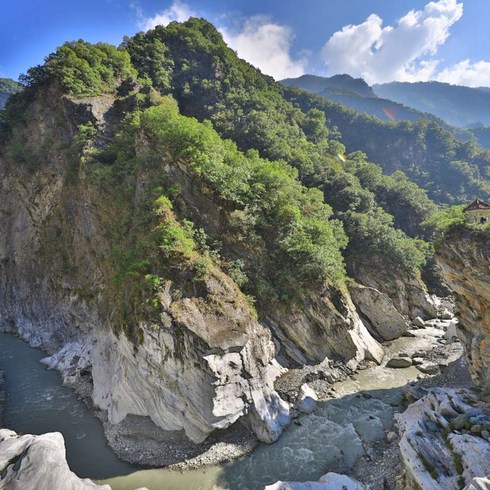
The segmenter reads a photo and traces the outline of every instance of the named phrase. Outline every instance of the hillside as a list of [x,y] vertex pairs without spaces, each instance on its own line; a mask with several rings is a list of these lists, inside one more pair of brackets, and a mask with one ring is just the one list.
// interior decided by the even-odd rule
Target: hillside
[[474,142],[457,140],[450,132],[434,122],[425,120],[416,121],[384,122],[377,118],[362,114],[318,96],[293,88],[285,88],[285,97],[296,104],[304,111],[318,109],[324,114],[331,128],[337,128],[342,136],[341,140],[350,152],[363,151],[371,161],[378,163],[387,174],[401,170],[414,182],[427,191],[430,198],[439,203],[452,204],[460,204],[471,200],[478,196],[488,200],[490,196],[489,167],[490,163],[490,152],[477,146]]
[[450,125],[464,127],[475,125],[490,126],[490,94],[487,90],[447,84],[448,83],[434,82],[418,82],[414,83],[400,82],[395,82],[384,84],[374,85],[373,90],[378,95],[409,106],[421,111],[433,114],[440,118]]
[[[400,171],[388,176],[361,152],[345,154],[342,138],[321,106],[303,109],[285,87],[238,58],[211,23],[195,18],[127,37],[119,48],[103,43],[67,42],[25,75],[26,89],[8,99],[0,127],[0,198],[4,204],[0,218],[0,325],[48,351],[50,366],[58,368],[68,383],[82,372],[92,384],[92,401],[107,414],[108,424],[119,424],[128,414],[145,417],[160,428],[198,445],[217,429],[226,429],[240,419],[261,441],[274,442],[290,419],[290,404],[281,398],[273,383],[285,368],[334,361],[347,372],[366,360],[380,363],[385,353],[375,338],[385,339],[373,325],[379,312],[378,301],[407,318],[436,317],[437,308],[421,278],[423,267],[433,256],[422,224],[438,208],[425,192]],[[365,286],[376,314],[364,307],[362,320],[350,293],[358,282]]]

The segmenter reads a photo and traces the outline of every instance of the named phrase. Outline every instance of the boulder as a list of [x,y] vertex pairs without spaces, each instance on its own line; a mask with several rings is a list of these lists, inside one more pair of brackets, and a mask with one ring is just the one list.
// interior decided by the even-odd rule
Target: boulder
[[401,336],[408,329],[408,324],[401,314],[396,309],[392,300],[385,294],[374,288],[360,285],[356,285],[349,288],[352,299],[361,317],[367,320],[365,323],[370,333],[379,341],[386,341],[395,339]]
[[299,401],[295,407],[298,411],[305,414],[309,414],[313,412],[316,406],[318,398],[314,390],[305,383],[300,387],[300,394]]
[[98,485],[87,479],[81,479],[71,471],[67,463],[63,436],[57,432],[40,435],[18,435],[13,431],[5,429],[0,429],[0,468],[3,468],[2,477],[0,483],[0,488],[12,490],[52,490],[59,489],[82,490],[111,490],[109,485]]
[[359,482],[345,475],[329,472],[321,477],[318,482],[287,482],[279,481],[271,485],[266,486],[264,490],[342,490],[366,490],[365,486]]
[[406,368],[412,365],[412,361],[410,358],[406,357],[395,357],[391,359],[390,359],[386,365],[386,367],[391,368]]
[[421,328],[425,327],[425,323],[423,319],[419,316],[418,316],[412,320],[413,324],[418,327]]

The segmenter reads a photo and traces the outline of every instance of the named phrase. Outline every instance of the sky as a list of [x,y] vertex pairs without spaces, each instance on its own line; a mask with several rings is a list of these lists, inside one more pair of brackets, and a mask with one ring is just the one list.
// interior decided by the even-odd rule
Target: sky
[[16,79],[30,67],[42,63],[45,57],[66,41],[81,39],[91,42],[106,42],[118,45],[124,36],[147,30],[159,24],[165,25],[174,20],[184,21],[190,16],[205,17],[219,29],[227,43],[243,58],[278,80],[308,73],[323,76],[345,73],[363,78],[370,84],[398,81],[421,81],[434,80],[468,86],[490,86],[490,30],[487,23],[490,18],[490,0],[186,0],[44,0],[0,0],[0,76]]

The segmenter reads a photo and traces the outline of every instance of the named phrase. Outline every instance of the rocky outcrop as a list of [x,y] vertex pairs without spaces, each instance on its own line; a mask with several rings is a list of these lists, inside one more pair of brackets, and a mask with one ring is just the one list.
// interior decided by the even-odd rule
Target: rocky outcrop
[[39,435],[18,435],[13,431],[5,429],[0,429],[0,466],[1,470],[0,489],[17,490],[52,490],[56,489],[87,490],[91,489],[110,490],[110,485],[97,485],[88,479],[81,479],[71,471],[67,463],[63,436],[58,432]]
[[353,479],[345,475],[329,472],[321,477],[318,482],[285,482],[279,481],[271,485],[266,486],[264,490],[340,490],[338,489],[347,490],[365,490],[365,486]]
[[421,279],[414,274],[410,274],[400,269],[395,267],[387,261],[382,263],[373,257],[368,260],[356,258],[349,261],[348,266],[348,270],[358,283],[368,287],[373,288],[387,295],[392,301],[396,309],[399,313],[408,318],[413,319],[420,315],[423,319],[436,318],[438,314],[438,301],[436,297],[429,294],[427,288]]
[[379,341],[388,341],[399,337],[408,329],[408,323],[395,307],[392,300],[385,294],[377,290],[377,289],[356,284],[349,287],[349,291],[357,310],[363,319],[370,333]]
[[[111,422],[118,423],[129,414],[148,416],[162,429],[183,432],[193,441],[200,442],[216,429],[225,429],[239,419],[253,429],[261,441],[270,442],[276,439],[289,421],[289,407],[275,392],[273,382],[283,370],[275,360],[278,350],[284,351],[289,361],[315,363],[329,356],[353,366],[366,357],[381,362],[383,349],[371,336],[356,313],[347,291],[337,288],[314,292],[300,309],[260,306],[260,323],[250,303],[230,277],[213,265],[206,277],[194,280],[195,272],[188,267],[171,271],[157,298],[159,316],[151,319],[139,318],[133,338],[127,338],[114,315],[115,308],[108,292],[114,286],[109,265],[111,253],[110,229],[121,218],[111,196],[102,194],[89,180],[83,163],[74,166],[63,149],[78,144],[75,137],[81,124],[89,123],[100,130],[102,139],[109,138],[111,121],[119,116],[117,103],[111,96],[75,98],[58,97],[56,87],[48,87],[43,95],[32,103],[26,125],[13,128],[13,135],[31,159],[19,165],[10,151],[0,157],[0,328],[17,333],[34,345],[48,351],[47,365],[60,370],[68,382],[83,373],[92,373],[94,404],[107,411]],[[175,207],[181,218],[190,218],[209,232],[230,236],[218,204],[186,172],[184,163],[161,158],[167,178],[181,187],[180,198]],[[141,207],[149,176],[141,172],[131,183],[134,187],[133,206]],[[236,256],[255,261],[257,251],[238,247],[230,241],[226,245]]]
[[404,413],[394,416],[401,436],[400,443],[400,450],[405,472],[400,481],[400,489],[420,488],[427,490],[452,489],[456,490],[472,484],[473,479],[485,477],[490,474],[490,443],[486,437],[486,427],[490,428],[490,419],[477,407],[478,399],[468,391],[437,388],[431,390],[420,399],[409,406]]
[[458,321],[457,332],[464,345],[466,357],[473,380],[477,384],[490,388],[490,275],[489,267],[490,259],[490,237],[487,232],[464,229],[456,229],[446,235],[444,239],[438,245],[436,251],[436,259],[441,267],[445,280],[454,292]]

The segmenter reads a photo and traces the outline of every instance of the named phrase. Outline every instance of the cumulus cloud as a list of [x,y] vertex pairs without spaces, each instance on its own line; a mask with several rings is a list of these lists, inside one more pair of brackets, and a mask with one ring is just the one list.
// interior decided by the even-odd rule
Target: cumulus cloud
[[195,14],[188,5],[177,0],[172,3],[172,5],[167,9],[158,13],[153,17],[147,18],[140,16],[139,26],[142,30],[146,31],[154,28],[158,25],[166,26],[168,24],[173,21],[183,22],[189,19],[189,17],[194,16]]
[[463,85],[472,87],[489,86],[490,76],[490,62],[484,61],[483,60],[473,63],[468,59],[467,59],[456,64],[446,68],[439,73],[437,77],[438,81],[459,85]]
[[239,56],[258,68],[264,73],[273,77],[277,80],[290,77],[297,77],[305,73],[307,62],[306,56],[298,59],[293,59],[290,52],[294,35],[292,29],[286,26],[275,23],[263,16],[254,16],[247,19],[238,33],[232,33],[223,27],[219,29],[228,45],[237,52]]
[[431,58],[436,54],[438,49],[447,39],[450,34],[450,27],[462,17],[464,5],[456,0],[439,0],[428,3],[422,10],[412,10],[398,20],[396,26],[383,26],[383,20],[377,15],[370,15],[362,24],[346,26],[331,36],[324,46],[322,52],[323,58],[330,73],[347,73],[365,78],[370,83],[380,83],[394,80],[403,81],[428,80],[433,77],[439,60]]

